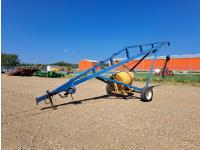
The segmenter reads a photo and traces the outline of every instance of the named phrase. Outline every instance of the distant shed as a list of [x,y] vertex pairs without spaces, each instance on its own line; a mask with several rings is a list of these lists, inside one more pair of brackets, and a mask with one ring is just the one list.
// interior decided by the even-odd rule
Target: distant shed
[[66,67],[62,66],[52,65],[48,65],[46,69],[48,70],[46,71],[52,71],[57,72],[66,71]]
[[[99,62],[95,60],[83,59],[85,60],[81,60],[79,63],[79,70],[82,71],[86,70],[94,66]],[[100,68],[96,69],[99,70],[99,69]]]

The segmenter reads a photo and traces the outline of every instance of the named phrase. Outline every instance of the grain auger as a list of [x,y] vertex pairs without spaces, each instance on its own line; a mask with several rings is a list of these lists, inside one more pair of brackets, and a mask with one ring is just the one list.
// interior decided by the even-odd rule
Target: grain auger
[[[158,42],[146,44],[130,46],[124,48],[115,53],[110,57],[106,59],[103,61],[98,62],[94,67],[92,67],[76,76],[72,78],[62,85],[49,92],[47,89],[46,94],[36,98],[36,102],[37,104],[42,101],[49,99],[52,106],[54,108],[52,97],[57,94],[61,97],[64,98],[75,93],[76,91],[76,86],[91,79],[95,78],[107,84],[106,89],[107,93],[113,95],[118,96],[120,95],[124,97],[128,96],[132,96],[135,92],[140,93],[142,101],[147,102],[151,101],[153,97],[153,93],[152,86],[149,86],[149,84],[152,73],[157,55],[161,47],[170,45],[170,41],[166,41],[162,42]],[[152,56],[152,62],[147,78],[146,83],[143,87],[139,87],[132,85],[132,83],[134,79],[134,75],[133,71],[145,58],[151,56]],[[104,75],[112,70],[124,65],[135,59],[137,59],[137,62],[127,71],[120,71],[113,73],[109,76],[110,77]],[[122,53],[126,55],[126,58],[124,58],[116,64],[113,60]],[[131,56],[131,51],[132,51],[135,50],[136,54],[132,55]],[[105,64],[109,61],[110,66],[105,67],[106,65]],[[101,68],[101,69],[97,71],[97,68]],[[60,94],[64,92],[64,96]]]

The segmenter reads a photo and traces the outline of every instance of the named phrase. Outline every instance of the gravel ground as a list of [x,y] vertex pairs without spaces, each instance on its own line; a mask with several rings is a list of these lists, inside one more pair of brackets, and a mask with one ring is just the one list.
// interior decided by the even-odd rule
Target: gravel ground
[[[105,97],[105,84],[95,80],[91,80],[80,86],[74,96],[74,100],[79,101],[81,103],[73,104],[71,98],[62,99],[55,96],[55,104],[58,105],[57,110],[50,109],[47,104],[41,103],[37,106],[34,98],[44,93],[46,89],[52,89],[64,83],[66,79],[54,79],[31,77],[16,77],[1,75],[2,87],[2,123],[2,150],[8,150],[21,149],[30,150],[34,149],[40,150],[42,149],[47,150],[54,149],[63,150],[67,149],[72,150],[103,149],[101,150],[112,149],[134,149],[138,150],[143,149],[177,149],[200,150],[200,87],[185,85],[163,85],[154,88],[154,97],[153,101],[148,103],[142,102],[138,98],[133,98],[128,100],[112,97]],[[142,83],[137,82],[136,85],[142,86]]]

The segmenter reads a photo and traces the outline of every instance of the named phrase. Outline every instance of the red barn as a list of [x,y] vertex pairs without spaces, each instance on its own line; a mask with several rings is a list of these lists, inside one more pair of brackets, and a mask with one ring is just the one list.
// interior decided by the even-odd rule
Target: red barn
[[[82,71],[86,70],[96,65],[97,63],[98,62],[94,60],[84,59],[85,60],[81,60],[79,64],[79,70]],[[96,69],[99,70],[99,69],[100,68]]]
[[[168,65],[169,70],[176,71],[200,71],[200,54],[196,54],[194,55],[171,55],[170,58],[170,62],[169,60],[167,67]],[[79,62],[79,70],[82,71],[86,70],[96,65],[98,61],[85,59]],[[147,58],[139,64],[135,70],[142,71],[149,71],[150,68],[152,63],[152,59],[151,58]],[[166,57],[164,56],[160,56],[156,59],[154,69],[160,69],[163,67],[165,60]],[[128,68],[132,68],[137,62],[139,60],[133,60],[128,63],[124,65],[128,67]],[[121,66],[116,69],[118,70],[126,70],[127,68],[123,66]],[[124,59],[115,59],[117,60],[113,63],[117,63],[123,60]],[[98,71],[101,68],[97,68]]]
[[[195,54],[197,55],[174,55],[170,56],[171,58],[167,65],[170,70],[175,71],[200,71],[200,54]],[[150,68],[152,63],[152,59],[148,58],[147,58],[139,64],[135,70],[144,71],[149,71]],[[165,61],[165,57],[163,56],[161,56],[156,59],[154,69],[161,69],[163,66]],[[138,60],[134,60],[130,62],[125,65],[130,68],[136,64]],[[117,69],[119,70],[123,70],[127,69],[123,66],[122,66]]]

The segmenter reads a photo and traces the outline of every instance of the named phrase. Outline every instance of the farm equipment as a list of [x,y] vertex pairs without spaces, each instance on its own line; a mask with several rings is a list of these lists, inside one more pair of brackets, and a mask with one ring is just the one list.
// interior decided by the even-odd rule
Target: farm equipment
[[170,70],[169,69],[167,66],[167,65],[170,60],[170,56],[168,55],[167,54],[164,65],[163,66],[159,71],[160,72],[156,72],[155,75],[156,76],[162,76],[164,78],[166,76],[174,76],[174,73]]
[[65,75],[61,73],[57,73],[53,71],[39,71],[41,70],[37,71],[33,74],[36,76],[41,77],[45,77],[56,78],[60,78],[65,76]]
[[[170,42],[166,41],[162,42],[158,42],[140,45],[129,46],[122,49],[115,53],[110,57],[98,63],[93,67],[92,67],[73,78],[72,78],[62,85],[51,91],[49,92],[47,89],[46,94],[36,98],[36,104],[37,104],[42,101],[46,101],[46,99],[49,99],[52,106],[52,108],[56,108],[53,104],[52,98],[53,96],[58,94],[60,97],[64,98],[68,96],[70,93],[71,97],[76,91],[76,86],[91,79],[95,78],[107,84],[106,89],[107,93],[111,95],[126,97],[133,96],[135,92],[136,93],[140,93],[141,97],[140,95],[142,101],[147,102],[151,101],[153,97],[153,87],[149,85],[150,78],[152,74],[152,72],[157,55],[160,48],[166,45],[170,46]],[[139,87],[132,85],[132,83],[134,79],[134,74],[133,72],[136,67],[148,56],[153,56],[152,63],[146,82],[146,83],[143,87]],[[124,71],[112,73],[109,77],[103,75],[106,73],[131,61],[136,58],[140,59],[137,59],[137,63],[128,71]],[[126,58],[119,62],[115,64],[113,60],[122,53],[126,55]],[[95,69],[104,66],[109,61],[111,65],[102,69],[98,71]],[[135,49],[136,54],[132,55],[131,54],[130,52]],[[62,92],[64,92],[64,95],[61,95]]]
[[31,68],[18,68],[12,72],[11,72],[7,75],[14,76],[31,76],[39,69]]

